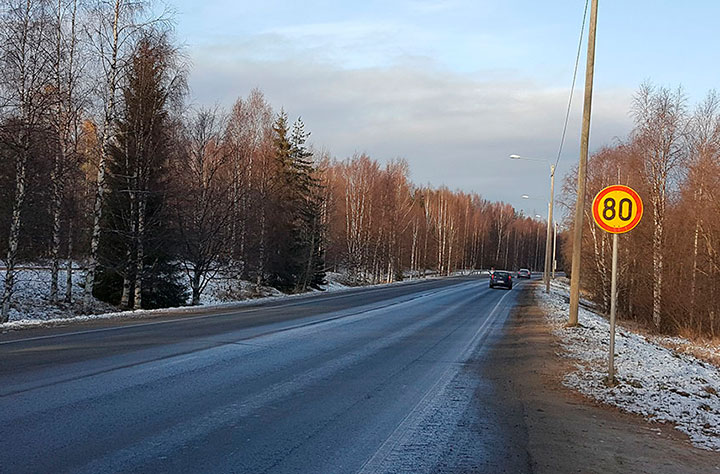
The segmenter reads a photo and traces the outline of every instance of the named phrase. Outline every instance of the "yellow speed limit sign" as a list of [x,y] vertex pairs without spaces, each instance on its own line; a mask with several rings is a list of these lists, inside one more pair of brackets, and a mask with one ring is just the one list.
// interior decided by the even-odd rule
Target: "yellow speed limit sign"
[[592,207],[592,211],[595,222],[601,228],[607,232],[617,234],[628,232],[634,228],[641,220],[643,213],[643,203],[638,193],[628,186],[620,185],[612,185],[603,189],[595,196]]

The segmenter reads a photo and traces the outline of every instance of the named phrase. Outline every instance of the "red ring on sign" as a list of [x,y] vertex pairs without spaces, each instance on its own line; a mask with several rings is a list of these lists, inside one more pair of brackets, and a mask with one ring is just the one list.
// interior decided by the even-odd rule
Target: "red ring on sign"
[[[642,201],[639,195],[633,189],[623,185],[611,185],[601,190],[594,199],[592,211],[596,224],[604,230],[610,233],[624,233],[630,231],[638,224],[642,217],[644,210]],[[638,211],[634,219],[628,224],[622,227],[616,228],[608,226],[600,219],[599,208],[600,203],[603,197],[613,191],[621,191],[630,195],[637,207]]]

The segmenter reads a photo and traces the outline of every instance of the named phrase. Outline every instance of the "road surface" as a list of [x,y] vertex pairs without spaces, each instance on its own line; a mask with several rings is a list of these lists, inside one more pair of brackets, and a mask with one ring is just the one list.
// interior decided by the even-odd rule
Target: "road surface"
[[504,323],[526,283],[517,284],[512,291],[487,289],[487,278],[463,277],[354,290],[166,319],[16,332],[0,336],[0,470],[13,473],[66,472],[290,472],[313,473],[372,472],[527,472],[529,468],[522,409],[482,376],[488,352],[505,337]]

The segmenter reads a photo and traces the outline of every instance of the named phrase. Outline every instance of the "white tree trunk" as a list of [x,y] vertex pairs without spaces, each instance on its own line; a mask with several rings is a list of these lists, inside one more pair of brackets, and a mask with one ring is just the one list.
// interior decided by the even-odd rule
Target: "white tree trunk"
[[109,146],[112,135],[110,130],[115,115],[117,80],[118,76],[119,30],[120,11],[122,0],[115,0],[112,34],[110,69],[107,80],[106,103],[103,126],[100,143],[100,156],[98,167],[96,190],[93,211],[93,225],[84,292],[84,303],[86,311],[91,304],[95,279],[95,275],[98,263],[98,251],[101,232],[102,207],[106,188],[106,174],[107,160],[109,153]]
[[654,199],[653,206],[653,219],[654,223],[653,238],[653,307],[652,312],[653,322],[656,329],[660,329],[661,323],[663,268],[664,260],[663,262],[662,246],[664,226],[663,211],[664,203],[659,199]]
[[73,277],[72,261],[73,231],[73,222],[70,218],[68,226],[68,250],[66,266],[66,280],[65,303],[70,304],[72,303],[72,295],[73,291],[72,287],[73,283],[72,277]]
[[142,195],[139,200],[138,207],[138,220],[136,244],[135,273],[134,303],[133,308],[137,310],[142,308],[142,286],[144,267],[144,240],[145,220],[146,198],[146,194]]
[[[21,151],[20,156],[17,157],[16,166],[16,185],[15,194],[12,211],[12,216],[8,244],[8,250],[5,263],[6,267],[5,283],[3,291],[2,306],[0,312],[0,322],[7,322],[9,318],[10,303],[14,289],[16,274],[15,268],[21,225],[21,213],[24,203],[26,191],[26,173],[28,149]],[[25,139],[29,142],[29,136]]]

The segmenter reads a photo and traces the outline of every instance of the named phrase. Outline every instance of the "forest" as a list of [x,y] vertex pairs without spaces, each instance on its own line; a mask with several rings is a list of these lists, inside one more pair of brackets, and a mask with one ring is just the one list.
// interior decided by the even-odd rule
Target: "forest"
[[[624,184],[633,187],[643,199],[644,216],[636,229],[621,236],[619,247],[618,310],[621,316],[663,333],[715,338],[719,335],[720,283],[720,163],[720,97],[714,90],[693,107],[682,88],[661,87],[647,82],[634,95],[631,111],[635,126],[627,137],[594,153],[589,160],[582,252],[581,280],[584,287],[600,306],[609,310],[610,295],[612,238],[593,223],[590,207],[593,196],[609,184]],[[576,173],[568,175],[565,184],[565,204],[574,214]],[[567,259],[572,251],[565,246]]]
[[[323,287],[327,271],[342,273],[354,284],[388,282],[414,277],[494,267],[539,269],[543,261],[546,223],[523,215],[507,204],[484,200],[480,195],[411,183],[408,162],[400,158],[382,160],[362,154],[340,158],[314,147],[299,113],[274,109],[261,90],[241,91],[232,107],[191,107],[192,95],[186,82],[191,67],[173,36],[172,15],[154,12],[150,3],[122,0],[0,0],[0,254],[4,268],[0,322],[7,321],[21,272],[28,265],[47,265],[52,276],[44,297],[49,303],[77,314],[91,311],[95,298],[127,310],[201,304],[208,282],[219,275],[293,293]],[[706,283],[705,234],[707,221],[695,233],[699,291]],[[73,294],[73,272],[83,272],[82,294]],[[704,202],[709,202],[710,191],[706,186]]]

